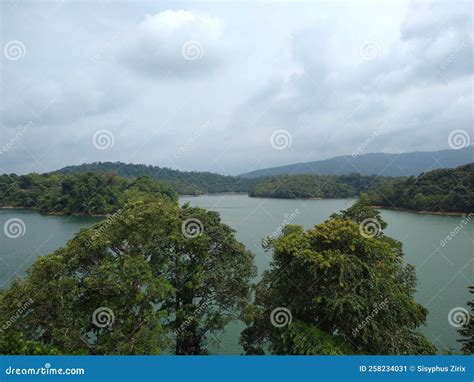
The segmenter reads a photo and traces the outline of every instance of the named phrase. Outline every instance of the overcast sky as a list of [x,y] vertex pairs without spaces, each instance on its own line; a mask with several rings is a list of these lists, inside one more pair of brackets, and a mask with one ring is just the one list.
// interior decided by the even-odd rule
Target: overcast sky
[[433,3],[401,1],[381,4],[372,2],[240,2],[216,1],[200,2],[88,1],[36,2],[1,1],[1,99],[0,172],[45,172],[73,164],[97,161],[119,161],[150,164],[186,170],[205,170],[226,174],[237,174],[257,169],[354,153],[427,151],[450,148],[449,134],[460,129],[464,140],[473,140],[473,80],[474,60],[473,9],[471,3],[451,1]]

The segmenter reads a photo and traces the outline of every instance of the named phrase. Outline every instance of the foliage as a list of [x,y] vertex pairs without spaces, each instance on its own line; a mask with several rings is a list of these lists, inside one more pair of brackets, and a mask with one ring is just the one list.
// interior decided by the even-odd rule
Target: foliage
[[120,178],[114,173],[97,174],[93,173],[73,174],[68,175],[56,173],[46,174],[37,174],[33,173],[26,175],[0,175],[0,206],[24,207],[36,209],[43,213],[72,214],[106,214],[114,212],[132,198],[144,198],[163,197],[173,200],[177,200],[177,196],[170,186],[156,181],[148,177],[143,177],[132,180],[127,180]]
[[25,340],[22,334],[18,332],[10,332],[4,333],[0,330],[1,335],[0,338],[0,354],[3,355],[59,355],[60,353],[58,350],[52,347],[43,345],[43,344],[37,341]]
[[[281,236],[275,239],[269,239],[267,250],[273,250],[273,260],[270,270],[265,272],[262,279],[256,287],[255,305],[247,310],[245,318],[249,327],[242,332],[241,342],[247,353],[259,354],[267,347],[272,351],[281,352],[288,350],[300,354],[320,354],[327,349],[327,340],[322,341],[321,331],[332,338],[330,345],[335,353],[342,350],[346,353],[385,354],[430,354],[435,352],[434,346],[416,329],[426,321],[427,310],[415,302],[414,297],[416,278],[413,266],[403,264],[401,244],[381,233],[373,238],[361,235],[358,224],[353,219],[360,220],[359,213],[368,206],[357,205],[307,231],[300,226],[289,225],[284,228]],[[290,311],[294,320],[305,324],[310,339],[302,342],[292,335],[292,326],[276,327],[271,324],[271,312],[277,307],[284,307]],[[342,337],[345,341],[345,346],[336,346]],[[378,217],[374,211],[372,218]]]
[[169,183],[178,194],[185,195],[197,195],[209,193],[232,192],[247,192],[258,181],[253,179],[247,179],[240,177],[228,176],[207,172],[198,172],[192,171],[188,172],[158,167],[158,166],[135,164],[129,164],[118,162],[95,162],[90,164],[84,164],[77,166],[69,166],[59,170],[59,172],[69,174],[73,173],[96,172],[115,172],[119,175],[126,178],[133,178],[143,176],[153,177],[155,179]]
[[[43,346],[59,349],[63,354],[157,354],[165,352],[171,344],[177,354],[206,354],[207,336],[223,329],[229,321],[238,317],[240,311],[248,304],[251,289],[249,281],[255,274],[253,255],[235,240],[233,230],[221,222],[217,213],[187,206],[181,208],[176,204],[163,199],[148,201],[137,201],[128,204],[113,215],[89,228],[83,229],[64,247],[46,256],[40,257],[28,271],[26,278],[16,280],[2,295],[0,302],[0,319],[4,320],[15,315],[18,306],[27,299],[32,301],[26,313],[21,315],[8,330],[9,336],[18,333],[26,340],[38,342]],[[195,238],[183,235],[183,223],[191,219],[199,219],[203,228]]]
[[372,187],[376,187],[383,182],[390,182],[391,180],[373,175],[371,176],[366,176],[358,174],[352,174],[339,176],[333,175],[282,175],[264,180],[256,184],[249,194],[250,196],[257,197],[288,198],[288,199],[299,198],[340,198],[355,197]]
[[[469,314],[468,319],[464,325],[458,330],[462,338],[458,340],[462,345],[461,351],[465,354],[474,354],[474,300],[471,300],[467,303],[471,310]],[[469,292],[474,295],[474,286],[469,286]]]
[[439,169],[420,174],[418,177],[411,177],[389,184],[382,184],[378,187],[370,190],[370,196],[374,204],[390,208],[404,208],[418,211],[439,212],[474,212],[474,162],[454,169]]

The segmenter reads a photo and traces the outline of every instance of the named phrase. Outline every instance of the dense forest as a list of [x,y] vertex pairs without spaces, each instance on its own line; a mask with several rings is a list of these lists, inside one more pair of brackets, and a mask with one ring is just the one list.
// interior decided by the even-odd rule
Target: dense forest
[[115,211],[126,202],[136,196],[141,196],[146,199],[155,196],[164,196],[171,200],[177,200],[177,195],[170,185],[160,183],[149,177],[141,177],[129,180],[121,178],[113,173],[94,174],[96,173],[66,174],[55,173],[43,174],[32,173],[27,175],[0,175],[0,207],[21,207],[35,209],[43,213],[72,214],[107,214]]
[[382,185],[390,186],[396,178],[387,178],[374,175],[367,176],[356,174],[338,176],[334,175],[283,175],[263,180],[255,185],[248,194],[253,197],[263,197],[292,199],[297,198],[338,198],[355,197],[371,188],[376,188]]
[[369,193],[372,199],[373,204],[388,208],[401,208],[419,211],[434,212],[474,212],[474,162],[454,169],[438,169],[425,173],[421,174],[417,177],[411,177],[404,179],[400,179],[388,184],[381,184],[377,187],[372,188]]
[[260,180],[256,179],[245,179],[240,177],[228,176],[207,172],[191,172],[175,170],[156,166],[139,164],[129,164],[118,162],[95,162],[90,164],[84,164],[76,166],[70,166],[62,168],[57,172],[68,174],[72,173],[95,172],[116,172],[119,176],[127,178],[133,178],[143,176],[149,176],[161,181],[168,182],[179,195],[197,195],[210,193],[233,192],[247,192]]

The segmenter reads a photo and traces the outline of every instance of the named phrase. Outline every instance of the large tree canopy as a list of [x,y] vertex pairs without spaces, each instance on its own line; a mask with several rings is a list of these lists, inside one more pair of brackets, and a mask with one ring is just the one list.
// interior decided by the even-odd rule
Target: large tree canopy
[[[187,206],[181,208],[176,204],[163,199],[144,202],[139,201],[131,203],[94,226],[80,231],[65,247],[38,259],[28,272],[26,278],[15,281],[8,290],[0,294],[0,317],[5,320],[17,316],[3,334],[11,338],[10,342],[26,341],[55,349],[67,354],[157,354],[170,351],[182,354],[205,354],[208,335],[220,330],[231,320],[239,317],[239,312],[247,304],[250,297],[249,281],[255,274],[253,255],[235,240],[233,230],[221,222],[217,213]],[[26,301],[30,301],[19,315],[18,308]]]
[[286,226],[280,237],[268,241],[268,249],[273,251],[273,261],[270,270],[264,273],[262,280],[257,286],[255,305],[247,311],[248,328],[242,332],[241,342],[247,353],[262,353],[267,349],[276,354],[337,354],[346,353],[385,354],[422,354],[435,352],[435,347],[416,329],[425,322],[427,311],[413,299],[417,277],[412,266],[404,265],[400,243],[384,235],[382,229],[386,224],[374,210],[364,204],[366,198],[356,205],[307,231],[296,225]]

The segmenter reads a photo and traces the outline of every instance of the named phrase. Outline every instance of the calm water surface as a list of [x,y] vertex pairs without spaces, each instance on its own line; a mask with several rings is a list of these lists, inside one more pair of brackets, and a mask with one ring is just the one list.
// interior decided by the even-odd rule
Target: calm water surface
[[[383,210],[382,215],[389,225],[385,233],[403,241],[406,261],[416,267],[418,282],[417,301],[427,307],[429,311],[427,326],[422,329],[441,351],[458,348],[456,330],[448,323],[448,314],[454,307],[465,307],[469,296],[467,286],[474,283],[473,268],[474,219],[463,225],[461,217],[422,215],[405,212]],[[219,212],[223,221],[235,229],[237,239],[245,244],[256,256],[255,261],[260,274],[269,266],[270,254],[263,251],[261,247],[261,239],[275,232],[289,219],[294,223],[309,228],[328,218],[332,213],[348,207],[353,203],[354,199],[320,200],[290,200],[251,198],[245,195],[211,195],[198,197],[182,197],[179,201]],[[29,210],[0,210],[0,229],[9,219],[18,218],[25,222],[25,234],[15,239],[7,237],[4,232],[0,232],[0,288],[5,288],[17,277],[24,275],[25,269],[33,263],[36,258],[62,246],[82,227],[93,224],[98,218],[78,217],[44,216]],[[242,350],[238,343],[239,334],[243,327],[243,323],[232,323],[225,331],[219,348],[214,348],[212,352],[224,354],[240,354]],[[457,227],[462,226],[461,230],[443,247],[439,242]]]

